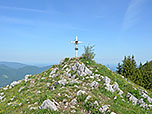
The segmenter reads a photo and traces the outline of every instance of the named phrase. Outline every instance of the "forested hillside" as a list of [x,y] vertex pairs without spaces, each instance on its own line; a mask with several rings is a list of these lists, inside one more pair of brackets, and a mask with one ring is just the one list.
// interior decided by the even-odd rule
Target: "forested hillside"
[[126,57],[125,55],[123,62],[122,60],[122,64],[120,63],[118,63],[117,72],[127,78],[128,78],[137,84],[144,87],[144,88],[152,90],[152,61],[148,62],[148,61],[144,64],[140,63],[140,64],[138,67],[134,58],[134,56],[130,57],[131,56]]
[[40,67],[27,65],[18,63],[12,63],[6,62],[8,63],[4,62],[6,63],[3,62],[3,64],[1,64],[2,62],[0,64],[0,87],[6,86],[7,85],[11,83],[12,81],[17,80],[23,79],[26,74],[35,74],[40,73],[50,68],[52,66]]

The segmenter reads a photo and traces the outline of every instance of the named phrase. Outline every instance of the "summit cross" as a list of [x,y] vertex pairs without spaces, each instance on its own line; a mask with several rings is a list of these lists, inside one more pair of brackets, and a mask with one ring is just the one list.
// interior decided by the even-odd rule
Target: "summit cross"
[[80,41],[78,41],[78,37],[76,35],[75,41],[72,41],[70,42],[75,44],[75,57],[79,56],[78,55],[78,44],[83,43]]

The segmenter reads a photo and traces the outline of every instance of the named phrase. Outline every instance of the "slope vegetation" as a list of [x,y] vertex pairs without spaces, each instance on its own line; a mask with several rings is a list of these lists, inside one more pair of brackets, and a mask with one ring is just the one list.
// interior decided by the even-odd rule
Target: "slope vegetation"
[[0,89],[0,113],[12,113],[16,114],[21,113],[19,114],[26,113],[41,114],[45,113],[47,114],[51,113],[55,114],[66,113],[89,114],[87,113],[94,114],[99,114],[103,113],[112,114],[124,114],[135,113],[139,114],[152,113],[152,96],[151,92],[147,91],[143,88],[136,85],[122,76],[118,74],[113,72],[106,67],[100,64],[98,64],[94,61],[86,61],[81,58],[66,58],[57,65],[54,65],[48,70],[42,73],[35,75],[26,75],[24,80],[15,81],[6,87]]

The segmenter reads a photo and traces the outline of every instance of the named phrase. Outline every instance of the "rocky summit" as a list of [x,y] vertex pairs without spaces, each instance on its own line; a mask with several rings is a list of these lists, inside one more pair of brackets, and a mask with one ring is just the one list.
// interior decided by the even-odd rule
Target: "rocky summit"
[[127,79],[120,75],[112,71],[106,67],[100,64],[98,64],[94,61],[88,61],[82,58],[65,58],[57,65],[53,65],[51,68],[44,72],[36,75],[26,75],[25,79],[13,82],[9,85],[0,89],[0,113],[5,114],[23,114],[21,113],[28,114],[52,114],[50,113],[57,114],[73,114],[71,113],[78,114],[100,114],[104,113],[111,114],[143,114],[147,113],[152,114],[152,92],[148,91],[141,87],[133,83]]

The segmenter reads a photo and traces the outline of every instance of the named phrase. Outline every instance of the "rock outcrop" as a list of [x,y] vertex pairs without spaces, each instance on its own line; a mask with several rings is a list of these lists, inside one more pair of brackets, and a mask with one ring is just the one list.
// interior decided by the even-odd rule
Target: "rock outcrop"
[[41,109],[50,109],[54,111],[57,111],[58,109],[54,102],[53,102],[48,99],[44,101],[41,105]]

